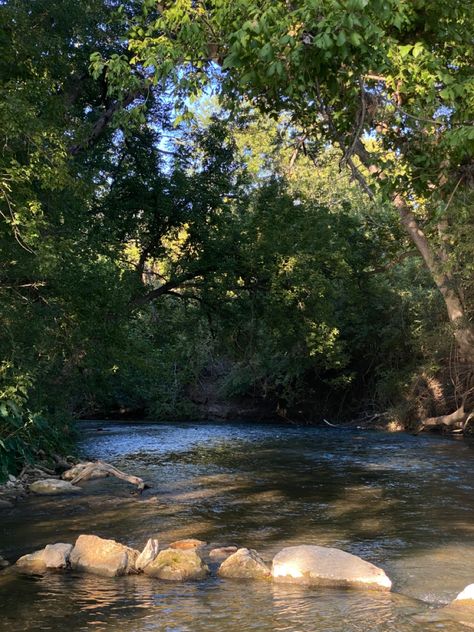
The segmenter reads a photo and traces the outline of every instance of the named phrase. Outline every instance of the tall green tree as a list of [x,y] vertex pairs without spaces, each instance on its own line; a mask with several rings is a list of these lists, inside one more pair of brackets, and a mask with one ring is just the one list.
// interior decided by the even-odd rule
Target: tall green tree
[[[268,113],[288,112],[304,136],[316,142],[330,142],[342,148],[343,162],[370,197],[379,191],[398,213],[400,223],[418,251],[442,297],[462,362],[474,362],[474,329],[471,321],[472,307],[464,293],[473,270],[463,270],[457,251],[455,210],[472,185],[474,85],[472,72],[474,11],[472,4],[453,0],[438,4],[423,0],[410,1],[380,0],[325,0],[206,2],[184,0],[157,4],[144,0],[128,31],[132,77],[142,67],[148,69],[150,80],[160,83],[173,78],[179,91],[194,90],[205,81],[222,81],[223,93],[235,103],[244,95]],[[96,58],[97,70],[108,72],[110,61]],[[451,421],[464,422],[467,413],[461,408]]]

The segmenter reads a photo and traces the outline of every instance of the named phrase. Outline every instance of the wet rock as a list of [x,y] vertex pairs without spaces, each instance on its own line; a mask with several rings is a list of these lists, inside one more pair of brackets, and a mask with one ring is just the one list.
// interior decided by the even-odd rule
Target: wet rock
[[0,498],[0,510],[4,509],[8,509],[13,507],[13,503],[8,500]]
[[227,558],[231,555],[237,552],[238,548],[235,546],[227,546],[223,547],[219,547],[215,548],[210,551],[209,556],[212,560],[222,560]]
[[275,581],[339,587],[372,588],[382,590],[390,590],[391,582],[383,570],[370,563],[365,561],[358,557],[335,548],[306,545],[285,548],[274,557],[272,568],[272,575]]
[[198,539],[191,538],[189,539],[185,539],[176,541],[170,544],[170,548],[174,549],[187,550],[196,549],[204,547],[207,543]]
[[38,480],[30,484],[29,488],[31,492],[41,495],[51,495],[73,493],[80,493],[81,489],[74,486],[69,482],[57,479],[44,479],[42,480]]
[[158,554],[159,550],[159,541],[156,539],[150,538],[147,542],[143,550],[136,559],[135,566],[138,571],[144,570],[148,564],[149,564],[155,559]]
[[104,539],[94,535],[80,535],[75,544],[70,556],[70,563],[72,568],[78,570],[104,576],[119,576],[136,572],[135,563],[140,552],[121,544],[113,540]]
[[16,563],[17,568],[31,572],[40,572],[46,569],[60,569],[65,568],[69,565],[70,554],[73,548],[72,544],[62,543],[48,545],[44,548],[33,553],[22,556]]
[[227,558],[221,565],[217,573],[222,577],[230,578],[263,579],[270,577],[271,574],[269,569],[255,550],[245,548],[241,548]]
[[193,549],[186,550],[174,549],[169,548],[161,551],[153,561],[145,567],[144,573],[149,576],[165,580],[178,581],[203,579],[209,572],[209,568],[196,553]]
[[467,586],[462,592],[458,594],[454,601],[453,600],[452,605],[456,605],[471,606],[474,608],[474,583]]

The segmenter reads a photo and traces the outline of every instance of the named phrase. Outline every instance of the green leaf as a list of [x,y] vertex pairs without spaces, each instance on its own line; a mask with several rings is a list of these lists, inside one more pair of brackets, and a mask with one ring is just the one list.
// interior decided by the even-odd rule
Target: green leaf
[[408,45],[400,46],[399,48],[399,52],[402,58],[406,58],[410,53],[413,47],[413,45],[409,44]]

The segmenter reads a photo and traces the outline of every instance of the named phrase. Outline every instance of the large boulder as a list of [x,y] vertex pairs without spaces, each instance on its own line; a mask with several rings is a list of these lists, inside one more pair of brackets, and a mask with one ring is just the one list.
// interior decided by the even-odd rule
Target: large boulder
[[146,567],[149,564],[155,559],[158,554],[159,550],[159,541],[156,539],[150,538],[147,542],[143,550],[139,555],[136,560],[135,565],[137,571],[143,571]]
[[218,574],[222,577],[244,579],[262,579],[269,578],[271,574],[269,569],[265,563],[254,549],[240,548],[223,562],[218,570]]
[[342,587],[355,587],[372,588],[382,590],[390,590],[391,582],[383,570],[370,563],[365,561],[358,557],[338,549],[311,545],[303,545],[285,548],[277,554],[273,560],[272,571],[273,579],[277,582],[285,582],[315,585]]
[[209,572],[209,568],[196,553],[194,549],[184,550],[168,548],[160,552],[155,559],[144,568],[144,573],[149,576],[161,579],[174,581],[193,580],[201,579],[207,576]]
[[22,556],[16,563],[17,567],[28,572],[40,572],[49,569],[61,569],[65,568],[69,565],[70,555],[73,548],[71,544],[64,543],[48,544],[44,549]]
[[136,572],[135,562],[139,555],[138,551],[112,540],[104,539],[94,535],[80,535],[75,544],[70,556],[70,563],[72,568],[94,574],[106,576],[119,576]]
[[41,479],[43,480],[38,480],[30,484],[29,488],[31,492],[41,495],[50,495],[74,493],[80,493],[81,489],[73,485],[69,482],[58,479]]

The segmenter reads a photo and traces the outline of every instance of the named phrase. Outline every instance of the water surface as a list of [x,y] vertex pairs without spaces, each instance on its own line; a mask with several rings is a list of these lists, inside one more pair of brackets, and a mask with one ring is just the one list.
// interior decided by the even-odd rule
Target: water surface
[[100,458],[147,480],[153,487],[141,496],[132,495],[129,485],[114,479],[86,482],[80,497],[31,497],[1,516],[0,551],[7,560],[57,541],[73,542],[80,533],[93,533],[141,548],[149,537],[158,537],[162,546],[178,538],[196,537],[212,543],[254,547],[269,561],[284,545],[315,544],[340,547],[383,567],[394,583],[393,594],[323,589],[221,580],[215,577],[197,583],[173,584],[140,576],[110,579],[72,573],[49,573],[42,576],[20,576],[11,572],[0,574],[0,627],[13,632],[28,630],[100,630],[192,632],[207,631],[320,632],[463,630],[468,622],[463,614],[454,617],[441,608],[468,584],[474,582],[474,485],[472,444],[439,438],[320,428],[300,428],[269,424],[100,424],[83,423],[81,450],[90,459]]

